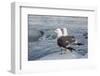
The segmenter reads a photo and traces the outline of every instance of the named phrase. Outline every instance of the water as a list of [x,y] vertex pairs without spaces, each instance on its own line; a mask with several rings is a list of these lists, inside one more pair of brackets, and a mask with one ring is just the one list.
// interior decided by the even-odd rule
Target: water
[[[85,17],[64,17],[48,16],[41,16],[29,15],[28,18],[29,18],[28,29],[29,30],[28,33],[29,33],[28,38],[29,39],[28,46],[28,60],[41,60],[45,59],[46,60],[59,59],[69,59],[73,57],[71,56],[75,55],[74,56],[73,58],[76,59],[83,58],[87,58],[88,56],[88,46],[87,42],[88,44],[88,40],[89,39],[85,38],[84,34],[87,33],[87,18]],[[71,53],[70,51],[67,55],[66,53],[67,56],[62,55],[62,57],[60,58],[60,55],[57,53],[60,53],[61,49],[57,46],[57,38],[56,40],[57,36],[55,32],[54,31],[54,30],[59,27],[59,28],[63,27],[67,28],[69,36],[70,35],[71,35],[75,36],[77,40],[83,44],[85,45],[79,46],[71,46],[73,47],[77,50]],[[53,58],[50,57],[53,55]]]

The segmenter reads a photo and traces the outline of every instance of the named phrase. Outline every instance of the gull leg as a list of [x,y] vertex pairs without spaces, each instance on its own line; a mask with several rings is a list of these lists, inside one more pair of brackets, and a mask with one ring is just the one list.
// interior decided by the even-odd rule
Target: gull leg
[[61,52],[60,55],[64,54],[62,53],[63,49],[64,48],[61,48]]
[[65,49],[64,54],[66,54],[68,50],[69,49]]

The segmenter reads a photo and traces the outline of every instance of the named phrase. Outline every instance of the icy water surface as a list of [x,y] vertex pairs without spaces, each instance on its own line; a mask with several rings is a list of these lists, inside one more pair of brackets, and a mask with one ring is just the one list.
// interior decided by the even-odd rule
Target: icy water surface
[[[86,31],[88,31],[87,27],[88,22],[88,18],[86,17],[80,17],[58,16],[50,16],[34,15],[28,15],[28,59],[29,61],[34,60],[48,60],[65,59],[72,59],[87,58],[88,56],[88,43],[87,45],[88,41],[88,35],[87,37],[88,32]],[[75,36],[77,40],[83,44],[85,45],[79,46],[73,46],[76,50],[72,52],[69,52],[69,51],[65,54],[60,55],[60,49],[57,45],[57,36],[55,32],[54,33],[55,29],[59,28],[63,28],[63,27],[67,28],[69,36],[70,35]]]

